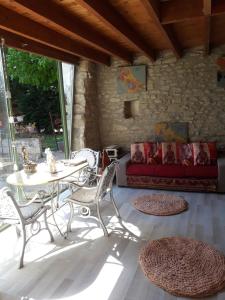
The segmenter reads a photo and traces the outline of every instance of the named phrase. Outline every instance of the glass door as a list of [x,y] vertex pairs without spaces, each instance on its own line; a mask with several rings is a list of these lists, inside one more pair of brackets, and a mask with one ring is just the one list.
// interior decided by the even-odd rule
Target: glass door
[[[4,41],[2,41],[0,48],[0,188],[6,185],[6,178],[8,174],[12,173],[14,164],[12,147],[13,133],[14,128],[13,127],[13,118],[11,115],[11,99],[7,79],[7,74],[5,56]],[[11,123],[8,122],[11,121]]]
[[71,149],[72,132],[73,116],[73,108],[74,94],[75,66],[70,64],[58,62],[58,82],[59,86],[60,104],[62,124],[63,130],[64,142],[64,146],[65,158],[69,158]]

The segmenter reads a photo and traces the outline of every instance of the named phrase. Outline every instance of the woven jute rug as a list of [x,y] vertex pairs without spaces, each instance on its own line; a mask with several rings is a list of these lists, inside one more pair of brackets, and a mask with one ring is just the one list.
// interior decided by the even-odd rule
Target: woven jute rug
[[140,211],[149,214],[160,216],[165,216],[172,215],[180,213],[188,208],[188,204],[182,197],[174,196],[176,195],[164,194],[154,194],[150,195],[147,195],[141,196],[135,199],[133,203],[134,207]]
[[140,264],[143,271],[150,281],[168,292],[176,296],[195,297],[193,298],[208,296],[216,293],[225,287],[225,259],[224,255],[212,247],[203,242],[187,238],[173,237],[169,237],[152,241],[142,248],[139,257]]

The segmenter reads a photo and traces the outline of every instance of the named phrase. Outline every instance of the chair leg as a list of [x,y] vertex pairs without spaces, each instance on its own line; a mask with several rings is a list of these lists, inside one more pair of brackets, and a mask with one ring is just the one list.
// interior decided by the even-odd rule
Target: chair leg
[[23,268],[24,264],[23,262],[24,258],[24,254],[26,245],[26,230],[24,225],[22,225],[21,235],[22,239],[22,247],[20,256],[19,269],[22,268]]
[[108,236],[109,235],[104,223],[101,216],[100,210],[99,203],[97,203],[97,213],[99,221],[103,230],[105,236]]
[[18,239],[21,235],[21,231],[18,225],[15,225],[15,228],[17,237]]
[[119,219],[121,218],[119,211],[115,202],[112,190],[110,190],[110,198],[113,204],[113,206],[115,210],[116,214]]
[[72,231],[71,226],[72,221],[74,216],[74,208],[72,203],[70,202],[68,202],[70,207],[70,213],[68,222],[67,227],[67,234]]
[[46,210],[44,214],[44,218],[45,226],[46,228],[49,233],[51,242],[54,242],[54,238],[48,224],[47,219],[47,212]]

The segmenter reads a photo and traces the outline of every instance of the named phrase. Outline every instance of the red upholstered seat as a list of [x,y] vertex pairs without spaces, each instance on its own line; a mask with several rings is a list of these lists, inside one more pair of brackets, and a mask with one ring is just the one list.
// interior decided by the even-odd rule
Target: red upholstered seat
[[191,166],[185,167],[185,175],[184,177],[204,178],[217,178],[218,176],[218,169],[217,165],[207,165],[203,166]]
[[185,176],[185,171],[183,166],[181,165],[157,165],[154,167],[156,167],[155,171],[155,176],[164,177],[168,177],[181,178]]
[[137,164],[129,164],[127,168],[127,175],[143,176],[147,176],[172,177],[184,177],[185,175],[184,167],[181,165],[157,165]]
[[218,174],[218,170],[217,165],[195,166],[172,165],[157,165],[137,164],[128,164],[126,174],[132,176],[150,176],[163,177],[180,178],[184,177],[203,178],[217,178]]
[[127,168],[126,173],[127,175],[144,176],[155,176],[155,165],[139,164],[129,164]]

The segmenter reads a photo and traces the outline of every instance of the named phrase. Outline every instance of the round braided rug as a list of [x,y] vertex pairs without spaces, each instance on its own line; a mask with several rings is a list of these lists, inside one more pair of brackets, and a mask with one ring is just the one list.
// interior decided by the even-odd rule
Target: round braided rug
[[205,243],[191,239],[176,237],[169,237],[149,242],[141,251],[139,257],[140,264],[143,271],[150,281],[170,293],[176,296],[193,297],[202,297],[211,295],[216,293],[220,290],[225,287],[225,257],[218,251]]
[[154,194],[152,195],[146,195],[136,198],[133,204],[135,208],[144,213],[149,214],[160,216],[165,216],[177,214],[187,209],[188,208],[188,204],[182,197],[174,196],[176,195],[164,194]]

